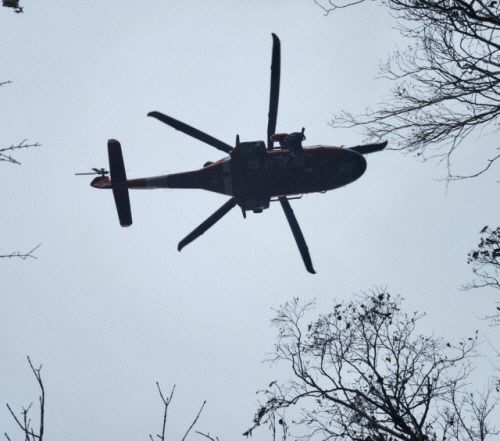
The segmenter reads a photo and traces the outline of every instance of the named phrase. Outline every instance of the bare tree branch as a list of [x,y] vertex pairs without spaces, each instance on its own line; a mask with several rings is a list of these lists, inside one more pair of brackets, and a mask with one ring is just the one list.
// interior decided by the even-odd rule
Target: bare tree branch
[[200,435],[205,437],[211,441],[220,441],[218,437],[215,437],[215,438],[209,435],[211,434],[207,433],[207,434],[197,431],[195,432]]
[[[396,51],[381,68],[381,75],[395,82],[388,98],[375,109],[368,108],[364,114],[356,115],[344,111],[334,117],[331,124],[335,127],[360,127],[368,138],[389,139],[393,149],[417,155],[425,160],[435,158],[446,164],[449,180],[478,176],[488,170],[500,157],[499,153],[485,159],[485,164],[480,170],[458,175],[452,172],[452,157],[457,148],[465,143],[473,132],[482,130],[497,134],[500,111],[500,10],[498,1],[465,0],[381,0],[380,3],[388,7],[397,20],[399,31],[413,44],[403,51]],[[366,3],[370,0],[315,0],[327,15],[334,10]],[[475,150],[483,149],[479,143]]]
[[2,152],[5,152],[19,149],[37,147],[41,146],[41,144],[37,143],[29,144],[27,143],[27,139],[25,139],[16,145],[11,145],[10,147],[4,148],[0,148],[0,162],[4,161],[20,165],[21,163],[11,156],[4,153]]
[[[500,290],[500,226],[495,229],[486,226],[480,232],[481,238],[477,248],[468,253],[468,262],[472,267],[472,272],[478,278],[471,282],[462,286],[462,289],[469,290],[476,288],[490,287],[495,289]],[[486,319],[490,320],[492,325],[500,325],[500,302],[497,302],[496,311],[492,314],[488,315]]]
[[[172,400],[175,389],[175,384],[172,389],[169,397],[167,399],[163,394],[161,388],[158,382],[156,382],[157,387],[158,391],[163,403],[164,407],[163,420],[161,432],[155,436],[161,441],[165,441],[165,436],[167,420],[168,408]],[[189,433],[194,426],[197,422],[206,403],[206,401],[204,401],[197,415],[186,432],[181,441],[185,441]],[[156,440],[150,433],[149,437],[151,441]]]
[[0,258],[10,258],[17,257],[22,259],[25,260],[28,258],[38,259],[37,258],[33,253],[36,250],[42,245],[40,244],[28,252],[23,254],[17,251],[10,254],[4,255],[0,255]]
[[196,423],[206,403],[206,401],[204,401],[196,417],[186,432],[183,438],[182,437],[182,441],[185,441],[186,438],[189,433]]
[[[158,382],[156,382],[157,388],[161,398],[164,404],[164,409],[163,422],[161,432],[162,433],[156,435],[162,441],[166,440],[165,439],[165,432],[167,420],[168,407],[172,399],[174,392],[175,388],[175,384],[172,389],[169,397],[165,399],[161,390],[160,386]],[[154,441],[152,435],[149,435],[151,440],[152,441]]]
[[[17,416],[8,403],[6,405],[10,413],[17,424],[24,434],[25,438],[25,441],[43,441],[45,411],[45,391],[41,376],[41,370],[42,366],[35,368],[32,363],[28,355],[27,358],[31,369],[37,381],[41,391],[39,398],[40,412],[38,433],[36,433],[32,427],[30,418],[29,417],[29,412],[33,403],[30,404],[27,408],[23,407],[21,411],[21,417]],[[5,437],[10,441],[10,438],[7,433],[4,433]]]

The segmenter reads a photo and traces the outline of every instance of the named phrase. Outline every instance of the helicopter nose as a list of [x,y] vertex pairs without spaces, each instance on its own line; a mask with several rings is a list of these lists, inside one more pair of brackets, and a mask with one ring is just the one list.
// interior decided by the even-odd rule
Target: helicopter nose
[[340,172],[344,177],[347,183],[353,182],[363,175],[366,170],[367,165],[366,160],[363,155],[353,151],[345,151],[345,160],[341,163],[340,168]]

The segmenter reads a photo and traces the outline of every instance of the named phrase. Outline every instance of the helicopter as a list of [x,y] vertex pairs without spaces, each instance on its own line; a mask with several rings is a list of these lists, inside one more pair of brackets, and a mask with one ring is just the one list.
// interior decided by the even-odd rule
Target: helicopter
[[[230,196],[222,206],[179,242],[178,251],[202,235],[233,208],[239,205],[245,219],[247,210],[258,214],[270,207],[270,202],[278,201],[283,209],[308,273],[315,274],[309,251],[300,227],[290,204],[289,200],[303,194],[333,190],[353,182],[363,175],[367,166],[364,155],[382,150],[386,147],[387,142],[360,145],[348,148],[320,145],[300,148],[301,155],[295,155],[285,142],[290,136],[284,133],[276,133],[280,84],[281,46],[279,38],[273,33],[269,109],[266,141],[241,142],[237,134],[234,147],[185,123],[157,111],[151,111],[148,115],[174,128],[229,155],[215,162],[208,162],[199,170],[135,179],[127,179],[120,142],[114,139],[108,140],[109,170],[94,168],[92,174],[99,175],[90,182],[93,188],[112,190],[121,227],[131,226],[132,222],[129,194],[130,189],[180,188],[202,189]],[[280,147],[273,146],[275,141],[280,142]],[[305,139],[303,128],[302,135]]]

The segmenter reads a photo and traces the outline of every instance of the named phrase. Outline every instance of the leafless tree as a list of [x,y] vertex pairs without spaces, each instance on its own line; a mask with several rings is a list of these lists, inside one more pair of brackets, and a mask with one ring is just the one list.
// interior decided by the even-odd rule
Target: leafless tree
[[[33,404],[32,402],[28,407],[23,407],[18,417],[11,407],[7,402],[8,410],[23,433],[25,441],[43,441],[45,408],[45,391],[41,376],[41,370],[42,366],[35,368],[32,363],[29,357],[27,357],[31,369],[38,383],[40,389],[39,404],[40,411],[39,416],[39,422],[38,433],[32,426],[32,422],[29,413]],[[3,433],[8,440],[11,441],[11,439],[7,433]]]
[[[451,159],[455,151],[474,130],[481,134],[487,131],[497,132],[500,109],[500,6],[498,0],[382,0],[378,4],[388,7],[398,23],[397,27],[405,37],[409,37],[411,44],[407,49],[393,53],[381,68],[382,76],[395,81],[388,98],[375,109],[370,108],[362,115],[353,115],[346,111],[335,116],[332,122],[333,127],[360,127],[369,138],[389,139],[392,148],[419,155],[424,159],[437,158],[447,164],[448,180],[476,176],[488,170],[500,157],[500,153],[483,153],[485,161],[481,169],[456,176],[451,171]],[[327,14],[338,9],[360,5],[374,0],[314,0]],[[475,147],[479,154],[481,147]]]
[[306,314],[314,307],[313,302],[301,303],[297,298],[277,309],[273,324],[278,328],[278,336],[271,362],[285,362],[291,369],[289,380],[272,382],[263,393],[265,397],[255,416],[252,427],[245,434],[249,436],[256,427],[285,411],[300,414],[292,422],[298,440],[405,441],[420,441],[453,440],[484,441],[498,434],[489,422],[489,417],[496,404],[492,382],[482,394],[471,394],[466,383],[473,368],[472,357],[476,356],[477,336],[452,344],[431,336],[423,336],[417,333],[416,326],[422,315],[417,313],[407,314],[401,311],[401,297],[391,297],[384,289],[377,289],[372,292],[360,295],[350,303],[339,303],[329,313],[321,314],[309,324],[304,323]]

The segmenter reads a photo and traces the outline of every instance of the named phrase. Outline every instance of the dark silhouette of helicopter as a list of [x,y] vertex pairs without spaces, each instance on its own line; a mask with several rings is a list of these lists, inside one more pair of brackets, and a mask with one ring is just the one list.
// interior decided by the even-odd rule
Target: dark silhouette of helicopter
[[18,14],[21,13],[23,13],[23,7],[19,5],[19,0],[3,0],[2,2],[2,6],[5,7],[13,8],[14,12]]
[[[280,201],[307,270],[311,273],[315,273],[307,245],[289,201],[289,197],[315,192],[324,192],[344,186],[358,179],[366,171],[366,161],[363,155],[384,149],[387,142],[345,148],[322,145],[302,148],[301,141],[305,138],[304,131],[293,134],[276,134],[280,79],[280,39],[273,33],[270,98],[267,133],[267,141],[240,142],[238,135],[234,147],[178,120],[156,111],[147,115],[230,155],[214,163],[208,161],[202,169],[186,172],[153,177],[127,180],[120,143],[113,139],[108,141],[109,166],[111,179],[106,176],[107,171],[103,169],[93,169],[98,176],[90,183],[94,188],[112,189],[120,222],[123,227],[132,225],[129,195],[129,189],[180,188],[197,188],[228,195],[230,199],[182,240],[178,244],[179,251],[205,232],[238,204],[245,218],[247,210],[259,213],[268,208],[271,201]],[[301,143],[292,148],[286,144],[291,138]],[[274,148],[274,141],[280,142],[280,148]]]

